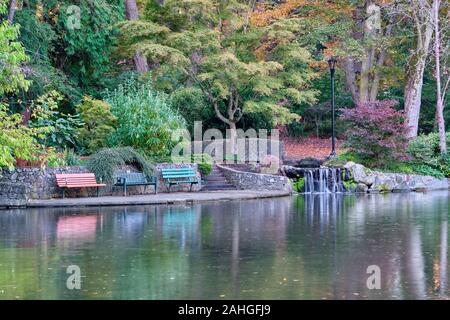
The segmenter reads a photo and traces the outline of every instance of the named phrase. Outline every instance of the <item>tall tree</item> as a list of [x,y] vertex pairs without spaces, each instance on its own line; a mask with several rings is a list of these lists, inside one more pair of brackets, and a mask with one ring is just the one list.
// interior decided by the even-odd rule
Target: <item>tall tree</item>
[[418,133],[418,127],[422,96],[423,80],[427,59],[429,57],[430,49],[433,33],[433,16],[432,7],[428,0],[408,0],[403,3],[402,10],[406,15],[412,19],[415,31],[415,47],[411,54],[407,64],[407,78],[404,93],[405,115],[408,128],[408,138],[412,139],[416,137]]
[[385,67],[395,18],[389,14],[392,1],[380,0],[317,2],[302,0],[286,0],[278,4],[266,7],[259,7],[252,17],[253,23],[260,26],[267,25],[274,21],[296,16],[309,21],[316,26],[309,32],[319,34],[318,29],[324,31],[311,41],[322,42],[326,49],[326,55],[336,55],[345,74],[346,86],[351,95],[353,100],[356,105],[375,101],[382,85],[382,74]]
[[[139,20],[139,13],[138,8],[136,2],[136,0],[125,0],[125,5],[126,15],[127,19],[131,21],[135,21]],[[145,73],[149,71],[149,69],[147,59],[141,52],[137,51],[136,51],[133,58],[136,69],[138,73]]]
[[[448,32],[448,20],[445,18],[449,11],[443,9],[441,0],[433,0],[432,11],[433,15],[434,35],[434,52],[435,64],[436,92],[436,122],[438,127],[439,137],[439,145],[441,153],[446,153],[447,151],[446,133],[445,129],[444,110],[444,105],[445,95],[449,85],[450,77],[446,68],[446,63],[448,60],[449,39],[445,33],[441,32],[440,14],[441,8],[445,14],[443,19],[446,23],[447,27],[443,30]],[[444,61],[444,71],[441,67],[441,60]],[[447,76],[447,80],[442,81],[443,76]]]
[[[373,0],[366,0],[355,7],[353,11],[353,26],[350,38],[341,40],[341,50],[343,53],[340,59],[342,65],[345,73],[347,87],[351,94],[354,102],[357,105],[376,101],[379,93],[382,69],[385,65],[388,41],[392,33],[393,25],[390,19],[386,19],[386,15],[382,14],[382,7]],[[355,46],[356,43],[360,43],[360,45]]]
[[[300,46],[296,39],[296,33],[302,28],[298,19],[286,21],[265,27],[251,28],[246,24],[249,7],[248,1],[227,1],[211,0],[205,1],[167,0],[162,8],[153,8],[151,21],[129,22],[122,24],[122,51],[131,53],[137,50],[145,55],[155,66],[153,74],[155,78],[165,80],[170,75],[174,75],[170,82],[175,85],[196,86],[201,90],[213,109],[217,117],[229,127],[232,141],[235,139],[237,124],[245,113],[262,112],[272,115],[276,124],[284,124],[299,117],[288,109],[295,103],[310,103],[315,101],[316,92],[309,88],[309,83],[315,74],[310,67],[311,57],[308,51]],[[177,21],[170,15],[176,12]]]
[[[19,26],[10,24],[8,20],[1,20],[0,25],[0,102],[1,105],[1,99],[7,94],[17,93],[21,89],[27,89],[29,85],[29,81],[27,81],[22,69],[22,64],[29,59],[25,54],[25,50],[21,43],[17,40],[19,33]],[[8,13],[7,12],[6,0],[0,0],[0,15]]]
[[10,0],[9,4],[8,15],[8,20],[9,24],[12,24],[14,19],[15,12],[17,8],[17,0]]

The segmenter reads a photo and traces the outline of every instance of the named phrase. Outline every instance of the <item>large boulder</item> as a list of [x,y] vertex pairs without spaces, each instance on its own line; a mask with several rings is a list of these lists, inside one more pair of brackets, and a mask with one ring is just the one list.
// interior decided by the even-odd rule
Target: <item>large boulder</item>
[[358,183],[356,188],[355,191],[357,193],[367,193],[368,191],[368,187],[367,185],[362,183]]
[[385,174],[380,173],[375,176],[374,181],[369,190],[369,192],[373,193],[382,192],[391,192],[395,188],[397,184],[395,180],[395,175]]
[[350,161],[344,165],[344,169],[345,168],[350,171],[350,175],[356,183],[361,183],[366,185],[370,187],[375,181],[375,177],[376,177],[373,172],[369,169],[360,164],[356,164],[356,163]]

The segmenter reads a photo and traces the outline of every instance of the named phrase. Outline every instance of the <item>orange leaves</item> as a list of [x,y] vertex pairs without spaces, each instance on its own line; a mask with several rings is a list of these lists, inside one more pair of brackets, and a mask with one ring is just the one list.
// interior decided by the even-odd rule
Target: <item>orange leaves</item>
[[[287,0],[281,4],[276,6],[258,5],[254,11],[250,16],[250,21],[253,26],[260,27],[266,26],[277,20],[289,17],[292,14],[296,13],[300,7],[309,7],[309,9],[315,9],[308,12],[306,17],[315,18],[322,18],[328,21],[335,19],[335,15],[326,11],[330,10],[337,12],[348,14],[352,14],[353,8],[349,5],[344,5],[336,4],[330,1],[318,0]],[[383,2],[388,2],[393,0],[379,0]]]
[[268,26],[272,21],[287,17],[293,10],[300,6],[305,6],[308,2],[307,0],[287,0],[287,1],[278,6],[274,8],[270,9],[263,5],[259,5],[255,10],[250,16],[250,21],[252,25],[259,27]]
[[336,41],[332,41],[334,42],[329,42],[325,43],[326,50],[325,48],[324,51],[324,56],[329,58],[330,57],[334,56],[336,51],[339,47],[340,43]]

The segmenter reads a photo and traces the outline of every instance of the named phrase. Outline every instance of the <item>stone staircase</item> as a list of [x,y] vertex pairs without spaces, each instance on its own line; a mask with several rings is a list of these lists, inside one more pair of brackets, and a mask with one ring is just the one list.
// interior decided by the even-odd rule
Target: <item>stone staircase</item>
[[236,190],[236,187],[229,183],[221,171],[217,166],[214,166],[212,172],[208,176],[203,178],[202,186],[201,191],[208,191],[229,190]]

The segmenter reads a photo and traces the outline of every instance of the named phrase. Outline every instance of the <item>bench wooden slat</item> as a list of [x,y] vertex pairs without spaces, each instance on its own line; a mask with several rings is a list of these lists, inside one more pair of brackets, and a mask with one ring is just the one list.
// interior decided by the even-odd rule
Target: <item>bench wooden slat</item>
[[64,196],[64,189],[69,188],[79,188],[96,187],[98,192],[98,188],[107,186],[102,183],[97,183],[97,181],[94,173],[79,173],[77,174],[55,174],[56,182],[57,182],[57,186],[63,188],[63,198]]
[[190,177],[190,176],[194,177],[198,175],[196,174],[167,174],[162,176],[165,178],[175,178],[179,177],[181,178],[186,177]]
[[123,187],[124,194],[126,197],[127,187],[130,186],[144,186],[144,193],[147,186],[153,185],[155,188],[155,194],[157,193],[158,181],[157,177],[150,177],[142,172],[127,172],[119,171],[115,173],[115,181],[114,185]]
[[162,177],[166,180],[166,184],[168,184],[170,193],[170,186],[185,183],[191,184],[191,192],[193,184],[200,184],[200,180],[197,175],[197,171],[191,167],[185,168],[165,168],[161,169]]

